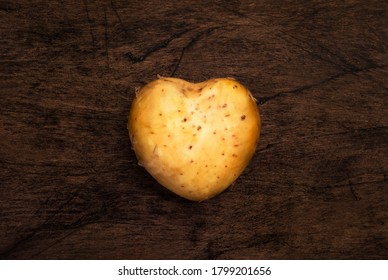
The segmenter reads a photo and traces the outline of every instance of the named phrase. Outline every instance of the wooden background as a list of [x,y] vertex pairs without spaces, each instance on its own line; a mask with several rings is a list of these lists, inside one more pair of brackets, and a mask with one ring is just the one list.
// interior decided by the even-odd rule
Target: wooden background
[[[272,1],[200,1],[179,0],[175,1],[64,0],[60,1],[0,1],[0,258],[5,259],[388,259],[388,77],[387,66],[388,10],[385,1]],[[252,162],[233,187],[214,199],[200,203],[186,201],[163,189],[138,165],[127,135],[127,115],[136,88],[156,78],[156,74],[179,77],[195,82],[215,77],[234,77],[247,86],[257,98],[262,117],[261,141]]]

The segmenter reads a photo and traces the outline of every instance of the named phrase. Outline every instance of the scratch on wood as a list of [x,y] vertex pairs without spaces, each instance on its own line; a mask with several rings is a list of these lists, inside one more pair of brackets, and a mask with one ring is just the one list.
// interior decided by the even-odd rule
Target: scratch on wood
[[129,39],[129,36],[130,38],[129,33],[127,29],[123,23],[123,22],[120,15],[119,14],[115,5],[113,1],[114,0],[111,0],[111,6],[121,26],[124,32]]
[[107,9],[106,5],[104,11],[104,15],[105,25],[104,23],[105,31],[104,37],[105,41],[105,48],[106,60],[107,64],[108,72],[110,71],[109,52],[108,47],[108,24],[107,13]]
[[12,244],[2,252],[0,252],[0,259],[7,259],[16,249],[25,244],[35,236],[37,232],[37,230],[34,230],[21,239],[16,242]]
[[82,227],[71,230],[69,233],[68,233],[60,238],[55,240],[55,241],[46,247],[42,249],[42,250],[31,256],[31,259],[35,259],[36,258],[43,253],[49,249],[53,247],[73,234],[80,230]]
[[273,95],[259,98],[259,104],[262,105],[271,100],[280,97],[286,96],[290,94],[300,93],[306,90],[307,90],[321,86],[331,81],[350,74],[356,74],[361,72],[365,72],[374,69],[381,69],[386,67],[386,65],[377,65],[371,67],[359,68],[352,70],[341,72],[335,75],[326,78],[318,82],[310,84],[304,85],[300,87],[289,91],[279,92]]
[[202,37],[206,37],[207,36],[215,30],[222,28],[224,26],[217,26],[215,27],[211,27],[203,31],[198,33],[192,38],[191,39],[187,45],[182,48],[180,55],[176,64],[170,76],[173,77],[176,73],[187,50],[188,50],[196,44]]
[[96,54],[96,49],[95,37],[94,37],[92,24],[89,12],[88,4],[87,0],[83,0],[83,2],[85,9],[86,14],[88,23],[89,25],[89,30],[92,42],[93,55],[95,58]]
[[349,184],[349,187],[352,195],[356,201],[359,201],[360,199],[356,194],[354,189],[353,188],[351,184]]
[[184,34],[190,31],[190,29],[186,30],[184,30],[176,33],[159,43],[151,47],[147,50],[141,55],[137,56],[135,55],[131,52],[127,52],[126,55],[128,59],[134,63],[138,63],[141,62],[147,58],[148,56],[157,51],[168,46],[169,43],[175,39],[180,37]]

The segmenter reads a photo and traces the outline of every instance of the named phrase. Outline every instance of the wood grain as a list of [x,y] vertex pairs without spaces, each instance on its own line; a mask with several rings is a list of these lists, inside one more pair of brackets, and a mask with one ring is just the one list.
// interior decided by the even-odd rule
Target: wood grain
[[[0,258],[5,259],[386,259],[388,255],[388,143],[387,6],[381,1],[192,1],[67,1],[22,1],[0,1],[0,76]],[[130,146],[126,128],[127,114],[136,88],[156,78],[156,74],[179,77],[196,82],[215,77],[234,77],[247,86],[257,98],[262,117],[262,133],[259,147],[250,165],[232,187],[216,198],[200,203],[186,201],[165,190],[139,166]]]

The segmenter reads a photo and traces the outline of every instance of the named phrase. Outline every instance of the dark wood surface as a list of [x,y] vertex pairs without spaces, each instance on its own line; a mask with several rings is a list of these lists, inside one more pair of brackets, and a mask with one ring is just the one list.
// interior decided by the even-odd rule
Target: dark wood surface
[[[388,258],[388,143],[387,7],[384,1],[170,1],[66,1],[0,1],[0,259],[13,259],[384,259]],[[156,78],[156,74],[178,77],[197,82],[215,77],[234,77],[247,86],[258,100],[262,118],[262,132],[259,147],[250,165],[232,187],[216,198],[200,203],[186,201],[165,190],[138,165],[127,135],[127,115],[136,88]]]

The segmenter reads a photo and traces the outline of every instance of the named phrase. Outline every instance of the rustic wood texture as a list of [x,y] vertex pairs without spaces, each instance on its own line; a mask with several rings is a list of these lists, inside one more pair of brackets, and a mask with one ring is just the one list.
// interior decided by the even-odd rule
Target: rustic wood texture
[[[0,1],[0,258],[7,259],[388,259],[388,105],[387,6],[384,1],[226,1],[156,1],[118,1],[64,1]],[[215,77],[234,77],[247,86],[257,98],[262,117],[262,132],[259,147],[250,165],[232,187],[216,198],[200,203],[186,201],[165,190],[138,165],[127,135],[127,115],[136,88],[156,78],[156,74],[178,77],[196,82]]]

